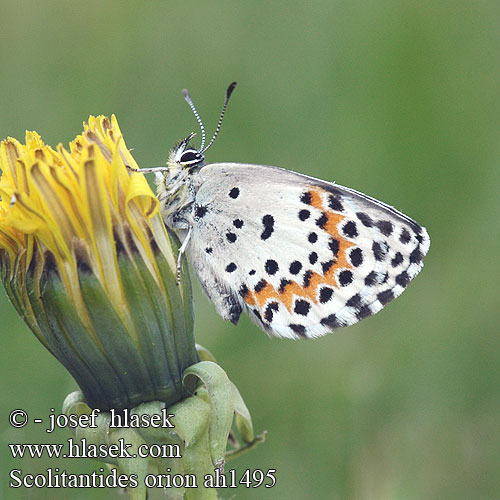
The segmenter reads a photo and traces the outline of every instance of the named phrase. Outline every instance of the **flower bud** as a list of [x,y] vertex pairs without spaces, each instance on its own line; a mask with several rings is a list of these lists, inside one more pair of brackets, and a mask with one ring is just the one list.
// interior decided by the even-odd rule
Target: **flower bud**
[[181,284],[176,283],[177,244],[175,237],[168,233],[159,215],[159,203],[142,174],[131,171],[138,167],[125,145],[116,118],[91,117],[83,132],[70,144],[69,151],[60,144],[55,150],[44,144],[38,134],[27,131],[25,145],[11,138],[2,142],[0,148],[0,274],[10,300],[38,339],[70,372],[80,387],[89,406],[100,410],[131,408],[148,401],[162,401],[170,405],[187,396],[182,381],[182,373],[199,359],[194,344],[192,300],[187,270],[183,268]]

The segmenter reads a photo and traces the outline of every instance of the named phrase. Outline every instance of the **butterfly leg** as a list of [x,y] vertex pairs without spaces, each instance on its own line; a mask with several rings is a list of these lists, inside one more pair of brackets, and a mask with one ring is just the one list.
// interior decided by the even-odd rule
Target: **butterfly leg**
[[180,285],[181,277],[181,261],[183,254],[184,254],[190,239],[192,233],[193,227],[194,226],[189,226],[188,232],[180,248],[179,249],[177,261],[177,285]]

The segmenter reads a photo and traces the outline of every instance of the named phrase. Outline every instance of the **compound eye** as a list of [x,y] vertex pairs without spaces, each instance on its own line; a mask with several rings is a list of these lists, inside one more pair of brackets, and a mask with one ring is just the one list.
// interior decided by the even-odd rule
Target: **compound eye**
[[203,155],[199,152],[195,150],[186,150],[181,156],[179,161],[183,164],[191,164],[200,162],[203,158]]

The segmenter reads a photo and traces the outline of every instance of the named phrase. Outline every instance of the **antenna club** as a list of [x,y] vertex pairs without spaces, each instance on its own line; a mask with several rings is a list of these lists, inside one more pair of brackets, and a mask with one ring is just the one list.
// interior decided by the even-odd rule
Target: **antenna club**
[[234,90],[237,84],[237,82],[233,81],[228,87],[226,91],[226,97],[228,100]]
[[184,97],[186,100],[191,99],[189,91],[186,89],[182,89],[182,93]]

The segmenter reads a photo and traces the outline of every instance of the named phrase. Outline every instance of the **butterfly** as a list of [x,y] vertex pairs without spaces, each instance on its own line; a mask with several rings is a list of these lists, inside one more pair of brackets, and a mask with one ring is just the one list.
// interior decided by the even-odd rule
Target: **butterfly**
[[322,336],[337,328],[350,325],[377,312],[402,292],[421,269],[430,244],[427,231],[416,222],[393,207],[352,189],[273,166],[233,163],[205,164],[204,153],[212,144],[219,131],[229,98],[237,83],[233,82],[228,88],[215,133],[206,148],[203,124],[187,90],[182,91],[201,128],[202,137],[200,149],[190,146],[193,133],[178,143],[170,153],[166,167],[140,170],[144,172],[155,172],[161,213],[167,227],[175,232],[183,241],[179,251],[178,274],[182,254],[187,251],[201,285],[222,318],[236,324],[245,310],[257,325],[270,335],[285,338],[309,338]]

